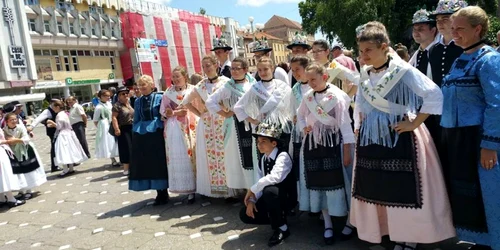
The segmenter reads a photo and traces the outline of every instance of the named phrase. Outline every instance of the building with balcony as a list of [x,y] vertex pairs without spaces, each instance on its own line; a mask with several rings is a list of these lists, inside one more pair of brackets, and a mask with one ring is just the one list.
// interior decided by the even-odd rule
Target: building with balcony
[[27,30],[32,46],[32,51],[37,80],[31,90],[34,93],[46,93],[47,99],[54,98],[63,98],[71,95],[75,96],[82,102],[87,102],[91,100],[94,93],[102,88],[121,85],[123,81],[119,52],[123,47],[119,14],[122,9],[121,0],[25,0],[23,9],[25,13]]
[[240,36],[244,38],[244,43],[245,53],[244,57],[248,60],[249,66],[249,72],[257,72],[256,64],[256,60],[253,54],[249,48],[248,45],[254,41],[254,39],[261,39],[265,37],[268,41],[268,45],[273,49],[270,55],[276,65],[281,62],[288,62],[288,59],[290,52],[286,47],[287,46],[287,42],[279,38],[273,36],[264,32],[259,31],[254,33],[241,33]]

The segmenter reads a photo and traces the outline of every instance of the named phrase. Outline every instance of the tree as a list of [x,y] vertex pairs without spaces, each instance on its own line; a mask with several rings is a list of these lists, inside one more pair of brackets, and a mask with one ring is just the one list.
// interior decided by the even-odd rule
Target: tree
[[493,43],[498,42],[497,39],[497,32],[500,31],[500,22],[498,18],[492,15],[490,15],[490,24],[487,36],[487,39]]
[[204,8],[200,8],[199,14],[200,12],[201,15],[205,15],[206,14],[206,10]]
[[[322,32],[331,41],[335,38],[339,38],[346,47],[355,47],[356,43],[355,38],[355,31],[356,27],[370,21],[379,21],[385,24],[391,39],[394,43],[402,43],[408,46],[412,43],[411,30],[412,18],[414,13],[421,8],[425,8],[429,10],[434,10],[439,0],[373,0],[369,1],[363,0],[306,0],[299,3],[299,12],[302,18],[302,25],[304,30],[308,33],[314,34],[318,31]],[[484,7],[489,14],[496,14],[496,0],[477,0],[468,2],[472,5],[477,4]]]

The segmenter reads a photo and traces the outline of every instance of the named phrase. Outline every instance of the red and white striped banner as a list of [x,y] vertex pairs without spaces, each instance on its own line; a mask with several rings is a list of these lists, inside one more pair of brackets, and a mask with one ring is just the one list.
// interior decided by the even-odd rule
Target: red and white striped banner
[[121,14],[122,28],[122,35],[126,51],[121,53],[120,57],[124,79],[129,79],[134,77],[134,72],[133,65],[136,60],[135,55],[134,38],[140,38],[168,40],[168,47],[158,47],[158,62],[140,62],[141,69],[143,74],[151,75],[157,84],[162,77],[168,85],[171,83],[171,71],[178,66],[182,66],[186,68],[189,74],[198,73],[202,72],[201,63],[201,58],[205,55],[211,53],[212,42],[216,35],[220,36],[222,32],[221,26],[225,22],[223,18],[212,17],[204,16],[180,10],[171,9],[162,16],[144,15],[138,13],[128,12]]

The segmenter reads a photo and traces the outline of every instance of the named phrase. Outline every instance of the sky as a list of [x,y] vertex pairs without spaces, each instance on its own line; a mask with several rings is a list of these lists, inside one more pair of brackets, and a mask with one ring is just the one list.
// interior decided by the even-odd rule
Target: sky
[[[206,14],[221,17],[231,17],[240,23],[240,27],[249,24],[248,19],[251,15],[254,19],[253,25],[263,24],[274,15],[278,15],[301,23],[302,20],[299,13],[298,4],[301,0],[146,0],[152,2],[161,3],[171,7],[199,13],[200,8],[204,8],[206,10]],[[316,34],[316,38],[321,38],[322,34]]]

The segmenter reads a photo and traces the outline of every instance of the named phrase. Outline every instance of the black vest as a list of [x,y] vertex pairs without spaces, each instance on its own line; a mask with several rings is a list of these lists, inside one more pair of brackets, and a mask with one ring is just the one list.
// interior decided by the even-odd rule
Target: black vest
[[415,67],[422,73],[427,76],[427,72],[429,60],[429,54],[427,50],[420,50],[420,48],[417,52],[416,63]]
[[432,79],[440,88],[442,83],[444,76],[448,74],[455,60],[463,53],[463,49],[455,44],[456,43],[452,42],[447,46],[440,43],[435,44],[430,50],[430,54],[429,58],[431,66],[432,72]]
[[220,76],[225,76],[229,78],[231,78],[231,73],[230,66],[227,65],[223,67],[221,71],[221,68],[219,68],[217,69],[219,77]]
[[52,137],[54,136],[56,132],[56,128],[51,128],[47,126],[47,121],[51,120],[51,121],[55,122],[57,114],[55,111],[54,112],[50,106],[47,110],[50,112],[51,116],[51,118],[48,118],[41,122],[46,126],[46,132],[47,136]]
[[[283,152],[285,152],[290,159],[291,159],[290,155],[285,151],[278,149],[278,153],[276,155],[275,159],[266,158],[268,159],[263,161],[265,162],[263,164],[261,159],[259,162],[259,167],[262,171],[264,176],[270,174],[274,166],[279,155]],[[296,180],[295,175],[293,171],[290,171],[290,172],[281,183],[276,184],[274,185],[278,187],[281,189],[296,189]]]

